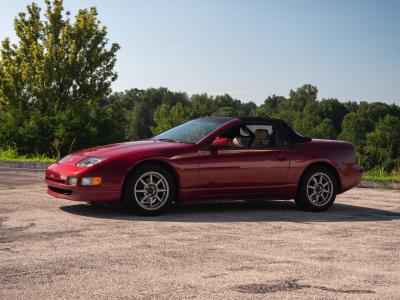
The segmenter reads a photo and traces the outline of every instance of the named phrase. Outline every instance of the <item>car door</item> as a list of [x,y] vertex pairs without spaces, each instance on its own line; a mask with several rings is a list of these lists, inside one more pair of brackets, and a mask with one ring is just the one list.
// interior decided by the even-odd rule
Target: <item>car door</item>
[[[240,135],[242,139],[249,138],[249,144],[244,147],[238,147],[234,146],[218,149],[212,147],[201,149],[199,155],[199,193],[200,197],[204,196],[241,195],[247,194],[252,195],[264,194],[275,190],[286,183],[286,177],[293,154],[291,148],[279,147],[278,131],[273,124],[260,123],[262,124],[245,124],[235,125],[239,128],[230,128],[227,133],[223,133],[219,136],[232,138],[236,135]],[[250,145],[251,140],[255,130],[260,129],[268,129],[273,136],[273,140],[272,144],[259,147]]]

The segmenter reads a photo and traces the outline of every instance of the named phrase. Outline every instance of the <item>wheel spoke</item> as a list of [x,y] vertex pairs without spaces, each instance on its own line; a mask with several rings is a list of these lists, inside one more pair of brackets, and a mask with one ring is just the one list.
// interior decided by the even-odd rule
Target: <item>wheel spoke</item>
[[148,185],[144,180],[140,178],[139,181],[140,179],[140,181],[144,186],[145,187],[149,186]]
[[145,203],[145,199],[146,200],[150,198],[148,196],[144,196],[140,201],[141,203]]

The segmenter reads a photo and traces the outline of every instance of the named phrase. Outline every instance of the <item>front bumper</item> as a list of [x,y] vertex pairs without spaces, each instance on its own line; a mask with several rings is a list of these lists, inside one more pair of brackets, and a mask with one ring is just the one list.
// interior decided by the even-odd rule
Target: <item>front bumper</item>
[[63,199],[71,200],[75,201],[92,202],[118,202],[120,197],[120,191],[102,191],[96,190],[95,191],[96,187],[88,187],[72,186],[53,182],[46,179],[45,178],[45,182],[48,186],[47,193],[52,196]]
[[92,186],[70,185],[66,183],[68,177],[70,176],[79,177],[84,170],[76,167],[58,164],[53,164],[46,169],[46,176],[44,181],[48,187],[47,192],[50,195],[59,198],[76,201],[91,202],[116,202],[120,200],[120,190],[118,185],[114,184],[107,184],[111,180],[106,180],[105,184],[98,186]]

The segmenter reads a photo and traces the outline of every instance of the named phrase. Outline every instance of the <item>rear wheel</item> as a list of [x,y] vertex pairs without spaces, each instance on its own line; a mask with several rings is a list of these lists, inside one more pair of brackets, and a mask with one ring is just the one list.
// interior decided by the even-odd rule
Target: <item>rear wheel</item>
[[300,208],[313,211],[322,211],[330,207],[335,200],[338,188],[338,184],[336,176],[329,168],[321,166],[316,167],[312,167],[303,174],[298,189],[297,195],[295,199],[296,203]]
[[140,167],[131,174],[126,183],[124,189],[124,201],[128,208],[142,215],[156,215],[162,212],[174,198],[175,194],[175,186],[173,178],[168,170],[158,165],[153,164],[149,164]]

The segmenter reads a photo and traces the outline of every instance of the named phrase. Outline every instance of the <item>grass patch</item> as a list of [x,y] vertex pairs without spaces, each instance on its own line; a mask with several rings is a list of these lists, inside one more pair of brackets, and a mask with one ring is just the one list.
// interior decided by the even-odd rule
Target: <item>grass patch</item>
[[400,173],[397,172],[387,173],[377,170],[369,170],[371,171],[366,171],[363,175],[363,180],[369,181],[388,182],[393,182],[400,183]]
[[40,154],[28,155],[22,155],[18,154],[17,150],[14,148],[9,147],[9,148],[4,149],[0,149],[0,160],[12,161],[33,162],[47,163],[51,163],[56,162],[57,158],[48,157],[44,155]]

